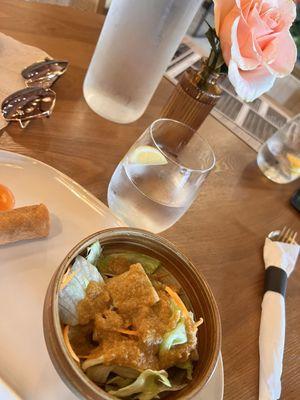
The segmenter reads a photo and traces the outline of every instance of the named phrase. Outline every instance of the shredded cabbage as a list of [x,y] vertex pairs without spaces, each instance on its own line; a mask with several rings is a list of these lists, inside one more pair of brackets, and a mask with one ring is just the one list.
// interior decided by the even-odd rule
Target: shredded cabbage
[[87,369],[96,365],[103,364],[104,360],[104,358],[101,354],[101,356],[98,356],[100,357],[85,360],[82,364],[82,367],[83,371],[86,371]]
[[[89,366],[85,372],[89,379],[96,383],[100,384],[109,383],[117,384],[121,382],[120,380],[112,380],[112,379],[107,382],[110,373],[114,373],[114,374],[118,375],[118,378],[127,379],[128,381],[127,385],[137,378],[139,375],[138,371],[131,368],[119,366],[108,366],[100,364],[96,364],[98,365]],[[85,364],[85,368],[86,366],[88,364]]]
[[174,319],[178,323],[182,315],[182,313],[180,309],[176,304],[172,298],[169,299],[170,306],[172,313],[172,320]]
[[87,255],[86,257],[87,261],[95,266],[96,266],[101,254],[102,250],[102,248],[99,241],[97,241],[87,248]]
[[113,366],[96,365],[88,368],[85,372],[89,379],[96,383],[101,385],[105,383],[107,380],[110,373],[112,372]]
[[177,363],[176,366],[177,367],[181,369],[186,370],[186,376],[188,380],[192,380],[193,366],[192,362],[189,360],[186,361],[181,363]]
[[86,289],[90,281],[103,282],[103,279],[96,267],[91,264],[83,257],[79,255],[76,258],[68,274],[71,278],[66,285],[61,287],[58,294],[58,301],[60,318],[62,323],[73,326],[78,324],[77,311],[77,304],[85,297]]
[[160,355],[165,352],[170,350],[172,346],[183,344],[187,342],[187,337],[184,320],[185,319],[181,318],[178,323],[176,327],[171,331],[166,333],[163,338],[163,342],[160,345],[159,353]]
[[168,390],[172,390],[170,381],[169,381],[167,372],[163,370],[159,371],[154,371],[149,369],[142,372],[136,380],[131,384],[125,387],[119,389],[115,391],[112,390],[108,393],[119,398],[128,397],[132,395],[137,394],[136,398],[140,400],[150,400],[154,398],[161,392]]
[[121,377],[122,376],[115,376],[107,381],[107,384],[110,385],[115,386],[118,388],[122,388],[127,386],[131,384],[131,382],[132,384],[134,379]]
[[120,377],[135,379],[139,376],[139,371],[136,370],[132,368],[120,366],[114,366],[113,368],[113,372],[117,375],[122,376]]

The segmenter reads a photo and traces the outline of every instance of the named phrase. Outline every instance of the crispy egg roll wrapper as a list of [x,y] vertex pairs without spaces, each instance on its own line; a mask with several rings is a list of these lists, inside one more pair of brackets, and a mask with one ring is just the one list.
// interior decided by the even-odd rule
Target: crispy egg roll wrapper
[[43,203],[38,205],[26,206],[3,212],[0,212],[0,245],[24,240],[40,238],[48,236],[49,233],[50,223],[49,213],[47,208]]

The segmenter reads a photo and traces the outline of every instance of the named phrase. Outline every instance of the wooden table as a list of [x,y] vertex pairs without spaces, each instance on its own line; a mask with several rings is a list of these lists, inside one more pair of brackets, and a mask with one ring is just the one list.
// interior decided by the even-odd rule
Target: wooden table
[[[255,400],[258,395],[258,336],[264,273],[262,258],[262,246],[267,233],[286,224],[300,231],[299,214],[289,206],[289,197],[300,184],[278,185],[270,182],[261,175],[255,163],[256,153],[210,116],[200,131],[206,136],[214,148],[218,160],[216,168],[205,183],[198,199],[184,217],[172,228],[163,234],[191,258],[208,279],[219,305],[223,327],[223,342],[222,349],[225,368],[225,400]],[[0,30],[28,44],[39,46],[56,58],[68,59],[71,64],[67,74],[56,84],[57,102],[53,116],[48,120],[36,120],[24,131],[12,123],[0,136],[0,147],[34,157],[47,163],[66,173],[106,203],[107,183],[118,162],[133,142],[158,115],[172,88],[171,84],[163,79],[149,107],[141,119],[131,125],[118,125],[105,120],[91,111],[85,102],[82,93],[83,79],[103,22],[103,16],[79,12],[68,8],[24,2],[15,0],[2,0],[0,11]],[[282,400],[295,400],[299,398],[300,388],[300,372],[299,368],[300,352],[300,292],[299,288],[300,268],[290,278],[286,302],[287,312],[287,328]]]

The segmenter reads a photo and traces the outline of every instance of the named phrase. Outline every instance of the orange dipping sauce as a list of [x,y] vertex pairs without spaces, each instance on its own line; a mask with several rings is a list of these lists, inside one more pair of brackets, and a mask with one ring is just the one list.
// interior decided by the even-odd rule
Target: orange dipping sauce
[[13,193],[5,186],[1,184],[0,185],[0,212],[9,210],[13,208],[15,203],[15,199]]

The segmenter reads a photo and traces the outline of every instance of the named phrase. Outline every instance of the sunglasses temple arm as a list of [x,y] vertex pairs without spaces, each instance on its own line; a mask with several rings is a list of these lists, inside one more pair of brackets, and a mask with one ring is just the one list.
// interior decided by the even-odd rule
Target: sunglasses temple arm
[[30,120],[25,121],[19,120],[18,121],[22,129],[26,128],[30,122]]

